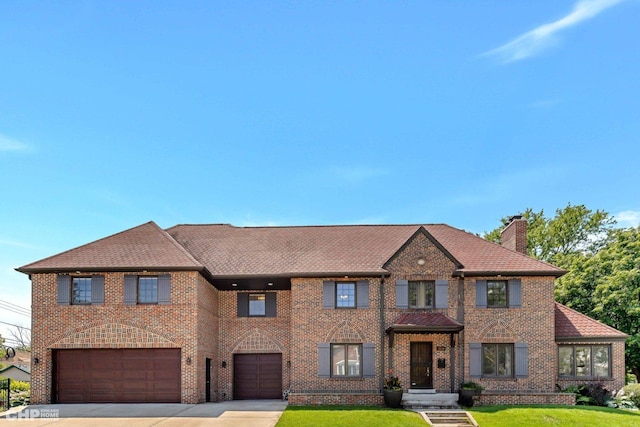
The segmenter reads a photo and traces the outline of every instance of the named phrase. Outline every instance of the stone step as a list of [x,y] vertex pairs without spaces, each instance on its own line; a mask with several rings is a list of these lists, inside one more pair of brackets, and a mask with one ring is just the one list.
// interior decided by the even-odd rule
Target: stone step
[[460,410],[443,410],[441,411],[423,411],[422,413],[426,421],[431,425],[435,427],[476,427],[478,426],[474,419],[468,412]]
[[459,408],[458,401],[458,393],[430,393],[426,394],[416,393],[403,393],[402,404],[403,407],[409,409],[455,409]]
[[409,389],[408,392],[410,394],[434,394],[436,393],[435,389]]

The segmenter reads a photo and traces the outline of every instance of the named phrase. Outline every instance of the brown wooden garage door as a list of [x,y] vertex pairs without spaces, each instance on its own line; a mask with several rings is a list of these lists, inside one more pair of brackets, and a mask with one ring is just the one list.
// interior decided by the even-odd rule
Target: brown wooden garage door
[[180,349],[84,349],[82,350],[55,350],[53,355],[54,359],[54,401],[61,403],[101,403],[105,402],[128,403],[157,402],[181,402],[181,382]]
[[234,399],[278,399],[282,397],[282,358],[281,354],[236,354],[234,357]]

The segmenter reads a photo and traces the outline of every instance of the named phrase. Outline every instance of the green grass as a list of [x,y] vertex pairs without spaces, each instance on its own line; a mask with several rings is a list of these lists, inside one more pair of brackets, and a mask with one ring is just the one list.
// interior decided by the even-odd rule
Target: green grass
[[[481,427],[542,427],[546,426],[561,427],[581,427],[594,426],[617,427],[640,427],[640,412],[635,412],[601,407],[581,406],[530,405],[532,406],[497,406],[477,407],[469,410]],[[426,427],[427,425],[417,413],[409,411],[368,406],[288,406],[276,427],[314,427],[318,426],[345,427],[359,426],[386,427]]]
[[361,426],[382,427],[423,427],[428,426],[420,415],[414,412],[397,409],[392,409],[368,406],[288,406],[275,427],[314,427],[318,426],[345,427]]
[[530,406],[498,406],[476,407],[468,410],[481,427],[496,427],[527,426],[580,427],[594,426],[617,427],[640,427],[640,413],[636,412],[602,407],[588,406],[566,406],[532,405]]

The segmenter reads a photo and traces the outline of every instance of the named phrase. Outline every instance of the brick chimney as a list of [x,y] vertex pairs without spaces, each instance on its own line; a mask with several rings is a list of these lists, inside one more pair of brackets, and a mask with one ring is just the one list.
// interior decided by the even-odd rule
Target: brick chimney
[[501,232],[501,245],[506,248],[525,254],[527,253],[527,220],[520,215],[517,215],[510,218],[509,223]]

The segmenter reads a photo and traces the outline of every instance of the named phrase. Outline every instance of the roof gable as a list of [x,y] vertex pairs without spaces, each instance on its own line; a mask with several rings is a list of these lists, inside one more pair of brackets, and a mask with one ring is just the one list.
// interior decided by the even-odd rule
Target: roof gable
[[555,305],[555,337],[557,341],[574,339],[593,338],[626,339],[627,335],[616,329],[593,319],[568,307],[556,302]]
[[167,233],[153,222],[149,222],[141,225],[81,246],[21,267],[16,270],[26,273],[68,271],[106,271],[139,269],[174,270],[202,270],[202,265]]

